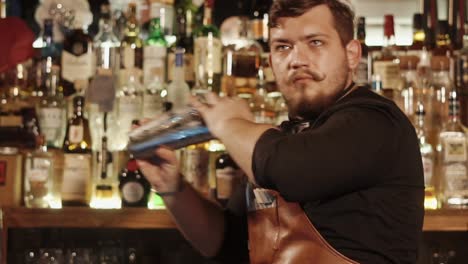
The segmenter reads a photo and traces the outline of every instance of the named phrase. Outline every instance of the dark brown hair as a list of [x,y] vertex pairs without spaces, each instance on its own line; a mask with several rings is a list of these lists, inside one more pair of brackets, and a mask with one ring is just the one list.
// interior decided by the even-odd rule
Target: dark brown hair
[[337,0],[274,0],[269,12],[270,18],[269,28],[277,26],[278,20],[279,18],[288,17],[297,17],[302,15],[312,8],[323,4],[329,7],[334,19],[334,26],[340,37],[343,47],[354,38],[354,12],[351,7]]

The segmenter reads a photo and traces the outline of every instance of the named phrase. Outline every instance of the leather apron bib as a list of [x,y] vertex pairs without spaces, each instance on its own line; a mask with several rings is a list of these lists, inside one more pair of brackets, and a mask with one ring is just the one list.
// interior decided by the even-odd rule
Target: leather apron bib
[[251,197],[246,197],[250,200],[248,216],[248,222],[250,261],[251,264],[282,264],[286,263],[297,264],[307,263],[320,264],[358,264],[358,263],[344,256],[327,243],[312,224],[299,204],[286,202],[276,191],[263,189],[250,189]]

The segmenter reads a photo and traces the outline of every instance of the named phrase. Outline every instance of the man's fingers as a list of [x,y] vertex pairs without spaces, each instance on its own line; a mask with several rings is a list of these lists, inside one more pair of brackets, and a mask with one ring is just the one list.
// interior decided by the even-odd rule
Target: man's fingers
[[212,92],[210,92],[205,95],[205,98],[208,104],[212,104],[213,105],[218,103],[220,99],[217,95]]
[[176,155],[175,156],[173,150],[164,147],[160,147],[155,150],[155,154],[160,158],[164,160],[170,164],[176,164],[177,160]]

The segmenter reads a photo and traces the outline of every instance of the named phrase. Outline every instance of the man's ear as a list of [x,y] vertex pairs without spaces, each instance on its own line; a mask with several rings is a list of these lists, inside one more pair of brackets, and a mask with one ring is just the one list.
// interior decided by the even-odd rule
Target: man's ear
[[357,67],[360,61],[361,57],[361,45],[359,41],[354,39],[349,42],[346,46],[346,51],[347,55],[348,65],[350,69],[355,70]]

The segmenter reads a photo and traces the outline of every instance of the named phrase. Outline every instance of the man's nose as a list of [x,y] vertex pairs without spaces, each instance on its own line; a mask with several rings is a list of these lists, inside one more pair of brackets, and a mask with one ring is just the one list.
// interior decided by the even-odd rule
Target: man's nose
[[300,45],[294,45],[292,50],[290,54],[290,67],[293,68],[299,68],[303,67],[308,66],[308,62],[307,57],[308,59],[307,52],[307,51],[305,47],[303,47],[299,44]]

